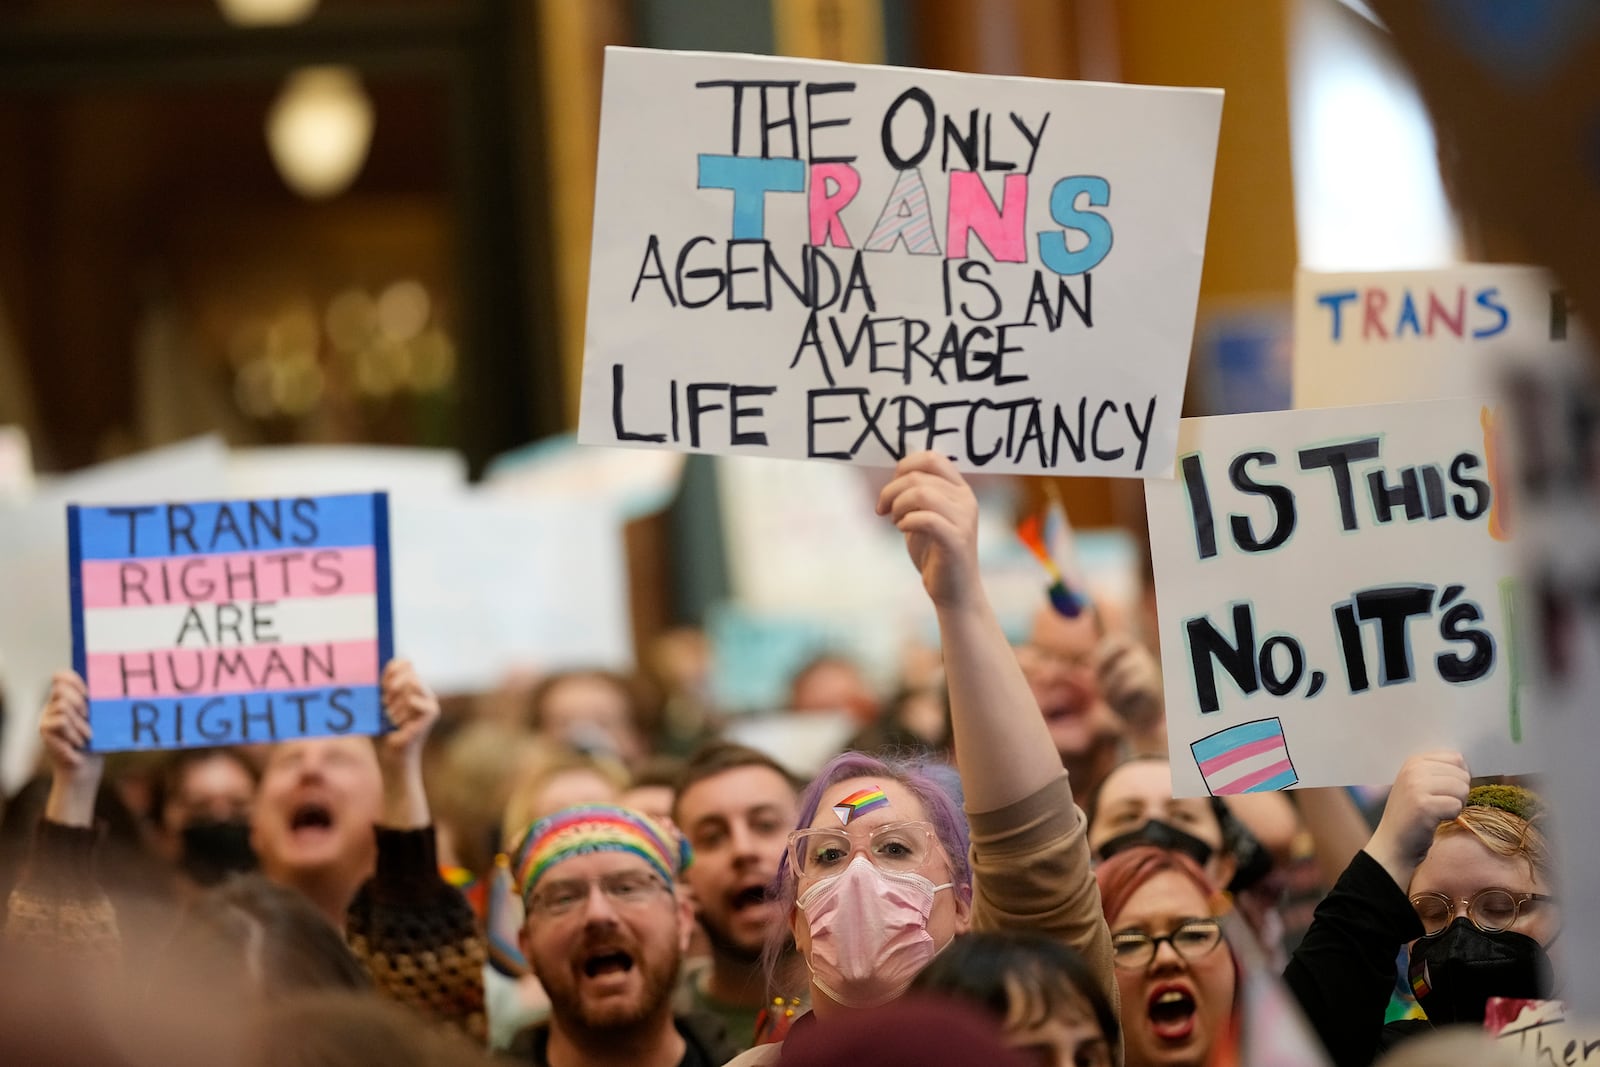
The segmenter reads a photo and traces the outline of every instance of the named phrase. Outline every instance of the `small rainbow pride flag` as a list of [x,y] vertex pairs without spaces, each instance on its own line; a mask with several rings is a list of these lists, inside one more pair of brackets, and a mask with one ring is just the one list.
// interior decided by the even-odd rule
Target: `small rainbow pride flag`
[[1280,718],[1273,717],[1243,724],[1220,731],[1191,744],[1191,750],[1211,795],[1227,795],[1280,790],[1297,783],[1298,777],[1289,754]]
[[1410,984],[1414,996],[1419,998],[1428,994],[1432,990],[1425,961],[1422,967],[1411,975]]
[[1066,572],[1074,566],[1071,529],[1063,506],[1056,497],[1051,503],[1043,520],[1037,515],[1026,516],[1019,522],[1016,532],[1019,539],[1042,565],[1050,579],[1047,589],[1048,599],[1055,611],[1068,618],[1077,618],[1089,604],[1087,598],[1070,584]]
[[888,798],[878,786],[857,791],[834,805],[832,810],[839,818],[842,824],[847,824],[853,819],[888,804]]

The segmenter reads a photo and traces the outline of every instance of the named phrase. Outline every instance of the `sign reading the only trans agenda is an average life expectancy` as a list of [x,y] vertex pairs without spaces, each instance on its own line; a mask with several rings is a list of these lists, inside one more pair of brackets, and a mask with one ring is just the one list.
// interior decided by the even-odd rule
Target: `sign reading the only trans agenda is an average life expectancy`
[[1072,83],[785,59],[611,48],[606,60],[580,430],[583,443],[892,465],[908,452],[929,448],[947,453],[965,470],[1149,477],[1169,476],[1193,329],[1222,101],[1221,91]]
[[87,683],[93,750],[108,751],[261,743],[304,737],[382,732],[379,673],[392,654],[387,495],[379,494],[68,508],[74,667]]

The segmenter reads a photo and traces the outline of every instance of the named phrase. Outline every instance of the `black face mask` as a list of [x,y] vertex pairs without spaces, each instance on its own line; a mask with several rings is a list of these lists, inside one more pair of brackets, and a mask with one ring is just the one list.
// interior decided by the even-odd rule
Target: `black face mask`
[[258,863],[250,844],[250,828],[248,822],[242,820],[210,821],[189,822],[181,831],[182,846],[179,865],[185,874],[202,887],[215,885],[232,873],[254,870]]
[[1114,855],[1129,848],[1142,845],[1151,845],[1180,853],[1187,856],[1203,868],[1212,856],[1214,850],[1206,842],[1161,820],[1151,819],[1137,829],[1117,836],[1105,842],[1099,850],[1102,859],[1109,859]]
[[1543,947],[1530,936],[1512,931],[1484,933],[1465,918],[1458,918],[1439,934],[1417,940],[1412,949],[1409,970],[1411,984],[1421,1006],[1432,1024],[1467,1023],[1481,1026],[1485,1019],[1487,999],[1491,996],[1536,999],[1547,997],[1552,986],[1553,970]]

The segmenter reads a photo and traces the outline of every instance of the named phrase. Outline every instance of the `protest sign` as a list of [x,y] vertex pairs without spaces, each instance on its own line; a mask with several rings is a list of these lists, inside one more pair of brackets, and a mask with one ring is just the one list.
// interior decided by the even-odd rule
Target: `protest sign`
[[1585,1063],[1600,1063],[1600,1027],[1593,1020],[1574,1017],[1565,1002],[1558,1000],[1537,1000],[1490,997],[1487,1004],[1485,1028],[1503,1047],[1515,1051],[1518,1062],[1553,1067],[1572,1067]]
[[1445,270],[1366,273],[1323,273],[1300,270],[1296,279],[1293,366],[1294,407],[1307,408],[1493,395],[1500,356],[1512,349],[1527,351],[1567,344],[1578,328],[1560,284],[1546,271],[1526,266],[1467,264]]
[[1220,91],[1055,82],[774,58],[614,49],[607,50],[579,439],[588,444],[835,460],[889,467],[909,451],[938,448],[967,470],[1155,477],[1169,474],[1195,314],[1222,98]]
[[0,425],[0,500],[16,500],[25,499],[33,490],[33,470],[28,436],[21,427]]
[[429,686],[442,695],[492,690],[519,672],[601,667],[627,671],[634,662],[620,506],[597,452],[648,461],[683,460],[681,456],[651,456],[635,451],[544,448],[587,461],[590,470],[544,479],[487,478],[484,483],[468,486],[466,461],[454,450],[345,445],[236,449],[228,458],[228,492],[255,497],[382,490],[389,498],[393,626],[405,636],[403,652]]
[[387,497],[375,494],[97,507],[71,506],[67,509],[74,667],[87,683],[95,751],[270,742],[310,736],[377,733],[384,726],[378,685],[380,671],[391,655]]
[[1429,748],[1458,748],[1478,775],[1536,770],[1535,719],[1521,699],[1513,625],[1515,567],[1505,504],[1497,411],[1478,400],[1461,400],[1188,419],[1181,424],[1177,481],[1146,483],[1175,795],[1226,794],[1288,787],[1389,783],[1406,755]]
[[197,499],[230,496],[226,483],[227,447],[220,437],[206,436],[136,454],[63,475],[38,477],[32,496],[17,504],[0,499],[0,586],[7,594],[0,598],[0,687],[7,711],[0,747],[0,786],[13,792],[35,771],[39,746],[37,711],[47,692],[53,672],[71,663],[70,604],[61,591],[69,586],[67,532],[62,510],[69,504],[111,504],[129,500],[162,499],[177,484]]
[[393,502],[394,619],[405,640],[403,652],[436,691],[455,693],[491,690],[518,672],[594,668],[628,671],[635,664],[623,528],[607,502],[555,496],[511,500],[476,491],[454,495],[397,497]]
[[1433,120],[1441,166],[1455,208],[1474,231],[1514,242],[1532,261],[1548,266],[1561,278],[1576,308],[1590,321],[1600,315],[1600,265],[1593,254],[1600,235],[1600,167],[1596,159],[1594,114],[1600,106],[1600,8],[1580,0],[1516,4],[1484,3],[1416,3],[1409,0],[1368,0],[1415,79]]

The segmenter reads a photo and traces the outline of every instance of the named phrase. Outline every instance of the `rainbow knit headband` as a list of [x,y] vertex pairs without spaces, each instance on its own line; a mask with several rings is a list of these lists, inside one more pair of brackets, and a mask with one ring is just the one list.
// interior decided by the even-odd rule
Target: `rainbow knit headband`
[[686,841],[676,831],[639,812],[612,805],[582,805],[566,808],[529,826],[517,848],[514,870],[517,884],[524,901],[551,868],[567,858],[601,852],[623,852],[642,858],[670,887],[689,866],[693,855]]

